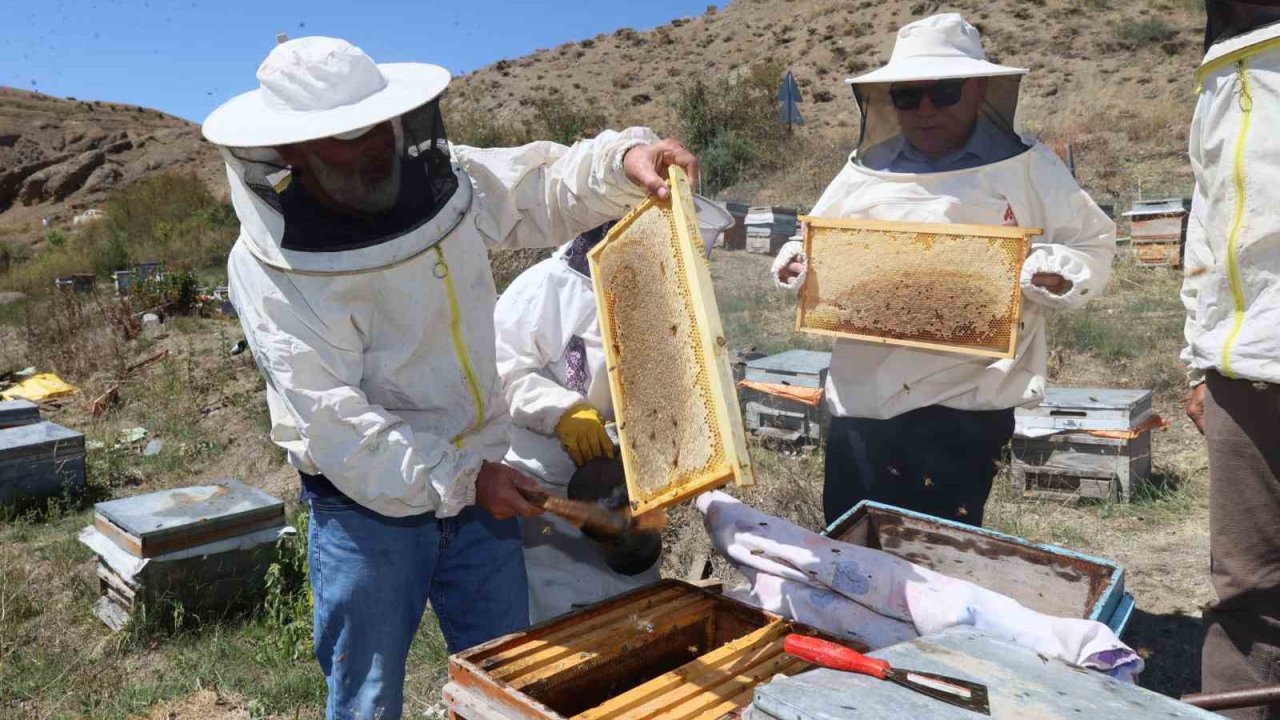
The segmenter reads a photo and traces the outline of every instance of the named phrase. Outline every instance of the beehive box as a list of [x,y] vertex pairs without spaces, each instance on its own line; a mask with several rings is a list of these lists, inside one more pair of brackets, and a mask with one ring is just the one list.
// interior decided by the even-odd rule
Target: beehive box
[[13,400],[9,401],[0,401],[0,429],[33,424],[40,421],[39,407],[35,403],[25,400]]
[[583,610],[451,656],[444,698],[455,715],[466,720],[566,720],[638,720],[657,717],[672,720],[713,720],[731,717],[750,703],[755,687],[777,675],[793,674],[808,668],[807,664],[784,654],[781,645],[787,633],[819,634],[811,629],[676,580],[664,580]]
[[[831,418],[825,404],[814,407],[799,401],[748,388],[741,388],[740,395],[743,405],[747,430],[758,435],[793,442],[803,440],[822,442]],[[744,378],[749,381],[814,389],[824,387],[832,353],[806,350],[791,350],[779,354],[750,360],[745,363]]]
[[1109,625],[1118,635],[1125,629],[1134,606],[1132,597],[1125,593],[1125,574],[1123,568],[1113,562],[1053,546],[1032,543],[1016,537],[870,501],[863,501],[827,528],[823,534],[834,539],[882,551],[955,578],[962,579],[1007,596],[1033,610],[1053,616],[1094,620]]
[[1134,431],[1152,415],[1152,392],[1148,390],[1097,388],[1048,388],[1039,407],[1017,409],[1015,434],[1012,443],[1011,479],[1015,487],[1026,495],[1057,499],[1080,497],[1128,503],[1133,486],[1149,478],[1151,468],[1151,433],[1143,432],[1134,437],[1102,437],[1094,435],[1090,431]]
[[276,557],[276,542],[286,525],[283,501],[230,478],[199,486],[170,489],[96,504],[94,524],[84,529],[78,538],[99,558],[96,570],[100,593],[92,611],[110,627],[119,631],[139,607],[169,602],[181,605],[186,612],[221,616],[230,611],[260,604],[268,568]]
[[1181,267],[1186,224],[1188,214],[1179,198],[1136,202],[1133,209],[1123,215],[1131,221],[1131,235],[1135,264],[1142,266],[1164,266],[1176,268]]
[[172,489],[100,503],[95,506],[94,527],[130,553],[140,558],[149,558],[286,524],[283,501],[233,479],[224,479],[206,485]]
[[746,230],[745,219],[749,209],[745,204],[732,201],[725,201],[724,207],[734,220],[733,225],[722,233],[718,240],[717,246],[729,250],[744,250],[746,245]]
[[83,434],[50,422],[38,422],[0,430],[0,506],[22,506],[57,497],[80,494],[85,486],[85,446]]
[[1012,357],[1016,350],[1021,305],[1020,270],[1029,250],[1030,238],[1041,233],[1039,229],[997,226],[930,224],[803,217],[803,234],[809,269],[800,293],[796,327],[799,331],[856,340],[998,358]]
[[670,199],[663,201],[650,197],[620,221],[588,256],[591,270],[628,489],[634,514],[664,507],[727,483],[751,484],[752,474],[728,353],[705,259],[688,180],[679,168],[670,169]]
[[1132,244],[1135,263],[1140,266],[1181,268],[1183,245],[1179,241],[1140,241],[1133,237]]

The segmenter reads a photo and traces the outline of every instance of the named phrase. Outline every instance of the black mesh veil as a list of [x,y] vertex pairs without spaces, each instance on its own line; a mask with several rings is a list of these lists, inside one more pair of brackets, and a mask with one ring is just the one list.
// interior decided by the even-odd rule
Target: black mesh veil
[[372,215],[339,212],[310,196],[296,175],[302,170],[288,167],[276,148],[226,148],[236,162],[229,164],[233,172],[238,172],[246,188],[272,211],[283,219],[282,249],[303,252],[337,252],[370,247],[401,236],[418,228],[432,219],[457,191],[458,181],[451,160],[446,132],[437,99],[390,121],[396,135],[395,151],[399,157],[399,192],[391,209]]
[[[887,151],[904,142],[903,131],[890,94],[891,83],[853,83],[852,87],[861,120],[857,150],[853,158],[856,163],[870,165],[884,157]],[[1017,154],[1030,147],[1022,138],[1017,128],[1016,116],[1021,75],[986,77],[987,90],[979,109],[975,132],[982,132],[1002,150],[1001,155]]]

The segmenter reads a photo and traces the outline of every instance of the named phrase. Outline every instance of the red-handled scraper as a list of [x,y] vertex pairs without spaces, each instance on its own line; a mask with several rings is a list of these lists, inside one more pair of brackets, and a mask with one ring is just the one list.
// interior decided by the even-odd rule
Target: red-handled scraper
[[933,674],[893,668],[887,661],[866,656],[849,648],[818,638],[794,634],[789,634],[784,641],[784,651],[790,655],[823,667],[866,675],[883,680],[888,680],[930,697],[979,713],[990,715],[987,689],[984,685]]

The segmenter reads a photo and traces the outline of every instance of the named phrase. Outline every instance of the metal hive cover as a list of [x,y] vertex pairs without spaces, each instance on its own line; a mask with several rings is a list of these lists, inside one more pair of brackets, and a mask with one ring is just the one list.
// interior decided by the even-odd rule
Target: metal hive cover
[[42,421],[29,424],[0,429],[0,462],[51,455],[60,457],[84,454],[85,450],[83,434],[52,422]]
[[804,217],[804,241],[809,270],[798,299],[797,330],[821,335],[997,358],[1011,357],[1015,354],[1022,298],[1020,284],[1021,267],[1029,251],[1030,238],[1041,233],[1039,229],[999,226],[934,224]]
[[258,489],[232,479],[224,479],[205,485],[172,489],[100,503],[95,506],[95,512],[123,531],[147,543],[169,538],[206,536],[223,526],[231,526],[248,521],[261,520],[269,523],[277,520],[284,524],[284,502]]
[[633,513],[664,507],[731,481],[750,485],[752,474],[728,353],[706,263],[702,255],[692,194],[685,174],[677,168],[670,169],[671,199],[662,202],[651,196],[620,221],[589,256],[628,487]]

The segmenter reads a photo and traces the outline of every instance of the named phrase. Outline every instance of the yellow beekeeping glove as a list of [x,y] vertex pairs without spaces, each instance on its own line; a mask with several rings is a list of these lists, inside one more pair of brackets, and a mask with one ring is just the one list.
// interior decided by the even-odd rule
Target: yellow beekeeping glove
[[614,446],[604,427],[604,423],[599,413],[589,405],[581,404],[566,411],[557,423],[555,432],[576,465],[580,466],[593,459],[601,456],[614,457]]

